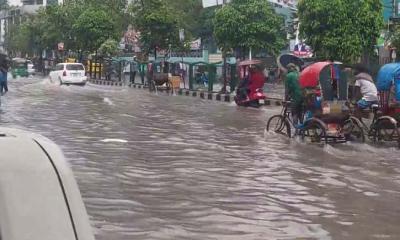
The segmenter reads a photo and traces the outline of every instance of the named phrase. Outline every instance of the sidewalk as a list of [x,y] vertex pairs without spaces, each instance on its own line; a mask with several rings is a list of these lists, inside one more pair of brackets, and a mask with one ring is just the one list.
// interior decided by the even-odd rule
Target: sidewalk
[[[191,90],[180,88],[174,94],[182,96],[196,97],[198,98],[217,101],[226,102],[233,102],[234,100],[235,93],[226,94],[222,94],[217,92],[209,92],[205,90]],[[264,91],[267,97],[265,101],[265,105],[268,106],[274,105],[275,106],[281,106],[282,104],[284,93],[284,89],[283,85],[273,85],[267,83],[264,87]],[[127,85],[122,82],[113,81],[99,80],[92,79],[88,81],[93,84],[112,87],[128,87],[136,89],[148,90],[148,87],[144,85],[136,83]],[[171,94],[172,91],[161,88],[157,90],[164,93]]]

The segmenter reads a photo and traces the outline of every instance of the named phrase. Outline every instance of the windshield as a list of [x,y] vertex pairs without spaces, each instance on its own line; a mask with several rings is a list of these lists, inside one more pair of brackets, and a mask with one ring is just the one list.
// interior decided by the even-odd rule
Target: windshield
[[83,65],[78,64],[74,64],[72,65],[66,65],[66,69],[69,70],[73,70],[77,71],[80,70],[84,70],[84,69]]

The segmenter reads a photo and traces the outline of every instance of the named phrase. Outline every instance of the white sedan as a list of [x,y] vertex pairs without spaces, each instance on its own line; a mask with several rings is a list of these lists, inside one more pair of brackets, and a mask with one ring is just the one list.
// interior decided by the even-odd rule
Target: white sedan
[[83,64],[79,63],[60,63],[55,66],[54,70],[50,72],[49,76],[51,81],[53,82],[57,82],[61,85],[65,84],[68,85],[72,84],[77,85],[85,85],[87,81],[87,77],[85,74],[85,68]]
[[33,61],[27,60],[28,74],[31,75],[35,75],[35,71],[34,64],[31,62]]

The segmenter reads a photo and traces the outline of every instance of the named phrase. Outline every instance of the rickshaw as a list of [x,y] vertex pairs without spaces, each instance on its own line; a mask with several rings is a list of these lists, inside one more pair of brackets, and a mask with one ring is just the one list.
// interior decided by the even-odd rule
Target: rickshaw
[[309,139],[311,142],[324,143],[343,143],[349,141],[365,142],[364,132],[361,121],[350,114],[350,110],[348,106],[348,85],[345,73],[341,68],[341,64],[325,61],[327,62],[319,62],[312,64],[304,69],[301,73],[299,78],[299,82],[304,94],[304,115],[302,116],[303,122],[300,124],[293,124],[290,115],[290,101],[284,103],[282,114],[273,116],[268,121],[266,130],[284,134],[290,137],[294,136],[292,129],[296,129],[296,134],[301,136],[303,140]]
[[22,77],[27,77],[29,76],[28,67],[28,62],[26,59],[22,58],[13,58],[11,64],[11,69],[12,77],[15,78],[19,76]]
[[250,70],[253,67],[259,68],[263,65],[262,61],[258,60],[246,60],[241,62],[240,62],[238,66],[240,79],[238,87],[236,91],[236,96],[233,98],[238,106],[253,107],[259,108],[263,103],[264,105],[266,96],[263,91],[263,87],[264,85],[265,79],[257,81],[252,80],[252,74]]
[[400,76],[400,63],[390,63],[382,66],[378,73],[376,83],[379,94],[379,104],[371,106],[374,116],[368,132],[368,137],[375,142],[381,141],[390,142],[397,142],[400,148]]

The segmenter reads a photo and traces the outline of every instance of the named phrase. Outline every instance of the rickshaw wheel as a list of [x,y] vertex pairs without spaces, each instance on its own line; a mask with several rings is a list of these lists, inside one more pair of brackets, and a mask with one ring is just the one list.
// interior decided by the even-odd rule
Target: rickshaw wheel
[[291,137],[291,129],[290,124],[286,118],[281,115],[275,115],[268,119],[266,130],[269,131],[273,131],[273,132],[285,135],[289,137]]
[[359,121],[359,120],[353,117],[350,118],[344,122],[343,127],[342,129],[346,139],[346,141],[350,141],[362,143],[365,142],[365,134],[362,125]]
[[325,143],[327,143],[326,130],[324,126],[322,124],[315,120],[310,120],[301,132],[302,139],[304,140],[307,138],[309,138],[312,143],[320,143],[321,141],[325,141]]
[[[376,128],[375,133],[375,141],[400,141],[400,134],[399,129],[397,123],[395,123],[385,118],[386,119],[381,119],[376,123],[375,128]],[[400,147],[400,142],[399,145]]]

